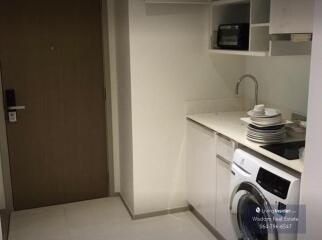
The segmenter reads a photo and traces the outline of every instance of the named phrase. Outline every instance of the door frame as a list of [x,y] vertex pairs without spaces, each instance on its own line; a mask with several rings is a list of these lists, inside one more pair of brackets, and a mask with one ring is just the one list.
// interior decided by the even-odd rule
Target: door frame
[[116,151],[114,143],[115,143],[115,132],[114,130],[115,128],[113,120],[117,112],[113,111],[113,107],[115,99],[112,89],[112,85],[110,63],[110,55],[109,22],[109,14],[108,9],[109,7],[108,0],[101,0],[101,26],[102,30],[103,58],[104,72],[105,94],[106,98],[105,99],[106,126],[107,153],[108,168],[109,184],[109,196],[113,196],[117,195],[115,187],[115,173],[114,164],[115,160],[114,155]]
[[[107,4],[107,0],[101,0],[101,21],[103,52],[103,56],[105,96],[105,108],[106,130],[107,154],[106,158],[107,162],[107,172],[109,177],[109,181],[108,196],[114,196],[116,195],[114,183],[114,157],[113,130],[114,128],[112,124],[112,102],[110,74],[109,49],[108,17]],[[5,210],[10,212],[14,211],[13,197],[11,179],[10,162],[7,138],[6,123],[6,112],[4,108],[4,98],[2,85],[1,72],[1,60],[0,63],[0,172],[0,179],[2,172],[3,180],[4,196],[5,206]],[[0,181],[0,203],[1,201],[1,186],[1,178]],[[2,210],[2,206],[0,206],[0,210]]]
[[[11,212],[13,209],[13,198],[11,180],[10,165],[9,152],[7,139],[6,120],[5,121],[6,116],[6,112],[4,106],[3,88],[2,81],[2,74],[1,61],[0,64],[0,152],[2,172],[0,174],[2,174],[3,179],[3,183],[5,204],[4,209]],[[2,194],[1,191],[0,194]]]

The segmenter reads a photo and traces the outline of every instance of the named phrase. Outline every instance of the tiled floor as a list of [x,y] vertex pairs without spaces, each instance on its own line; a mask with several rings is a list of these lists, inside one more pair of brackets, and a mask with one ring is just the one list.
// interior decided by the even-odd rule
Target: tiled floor
[[189,212],[168,215],[133,221],[129,216],[124,206],[119,198],[105,198],[101,199],[36,209],[14,212],[11,218],[10,234],[9,239],[12,240],[182,240],[216,240],[195,217]]

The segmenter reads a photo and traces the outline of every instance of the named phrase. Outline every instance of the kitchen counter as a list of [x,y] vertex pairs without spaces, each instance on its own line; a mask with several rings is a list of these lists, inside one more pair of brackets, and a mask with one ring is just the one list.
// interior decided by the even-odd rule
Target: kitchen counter
[[[304,165],[303,160],[288,160],[260,147],[265,144],[260,144],[249,141],[246,136],[247,130],[247,124],[242,122],[240,119],[242,117],[247,117],[247,112],[219,112],[221,113],[216,113],[198,114],[188,115],[187,118],[212,130],[225,136],[246,147],[268,158],[300,173],[302,173],[304,169]],[[284,142],[298,141],[302,139],[286,138]]]

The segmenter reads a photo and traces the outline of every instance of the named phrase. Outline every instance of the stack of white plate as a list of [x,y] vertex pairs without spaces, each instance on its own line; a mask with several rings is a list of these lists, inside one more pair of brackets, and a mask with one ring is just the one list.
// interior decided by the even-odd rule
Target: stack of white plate
[[253,125],[249,124],[248,127],[247,138],[252,141],[259,143],[276,143],[281,142],[285,138],[286,130],[285,126],[283,125],[274,126],[268,127],[260,127]]
[[254,124],[265,126],[268,126],[281,123],[282,121],[282,116],[281,112],[275,109],[269,108],[264,108],[261,112],[255,111],[255,109],[248,112],[248,114]]
[[285,124],[283,124],[282,115],[280,111],[271,108],[267,108],[263,105],[256,105],[254,109],[248,112],[251,121],[248,127],[247,138],[252,141],[260,143],[276,143],[281,142],[285,138],[286,132]]

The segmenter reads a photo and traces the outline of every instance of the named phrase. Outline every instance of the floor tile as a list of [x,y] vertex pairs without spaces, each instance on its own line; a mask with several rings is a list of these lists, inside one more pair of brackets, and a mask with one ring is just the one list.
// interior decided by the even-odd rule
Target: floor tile
[[180,213],[149,218],[137,220],[132,220],[122,202],[119,198],[105,198],[68,204],[66,204],[50,207],[14,212],[11,217],[10,233],[9,240],[166,240],[215,240],[211,233],[189,212]]

